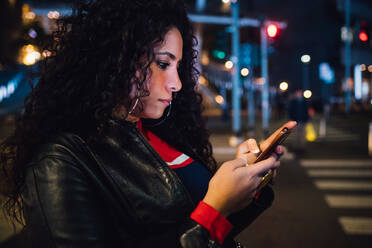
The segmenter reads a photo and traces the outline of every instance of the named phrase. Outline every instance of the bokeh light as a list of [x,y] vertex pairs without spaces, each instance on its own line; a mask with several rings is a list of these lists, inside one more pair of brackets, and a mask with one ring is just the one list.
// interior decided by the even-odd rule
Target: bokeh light
[[225,67],[228,69],[232,69],[233,67],[233,62],[229,60],[230,61],[226,61],[225,63]]
[[247,68],[242,68],[241,71],[241,75],[245,77],[249,75],[249,69]]
[[215,98],[216,102],[221,105],[222,104],[224,103],[224,99],[221,95],[217,95]]
[[288,89],[288,83],[284,81],[282,82],[281,82],[279,86],[280,90],[284,92],[285,91]]
[[303,92],[303,96],[306,98],[310,98],[312,95],[312,91],[310,90],[306,90]]
[[310,55],[304,54],[306,55],[301,56],[301,61],[304,63],[309,63],[311,59]]

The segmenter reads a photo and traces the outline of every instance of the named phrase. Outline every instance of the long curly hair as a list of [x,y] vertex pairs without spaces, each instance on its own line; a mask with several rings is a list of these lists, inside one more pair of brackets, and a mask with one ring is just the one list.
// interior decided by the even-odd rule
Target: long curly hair
[[[47,49],[52,52],[52,56],[42,62],[40,70],[40,77],[29,96],[25,99],[24,113],[17,119],[15,133],[0,144],[0,192],[8,198],[3,208],[11,219],[24,224],[21,193],[25,183],[25,168],[38,147],[50,136],[60,132],[74,132],[86,138],[97,134],[113,116],[113,111],[120,106],[128,110],[134,104],[129,95],[134,84],[144,96],[149,94],[145,82],[151,75],[150,64],[155,60],[154,47],[162,42],[166,33],[174,26],[179,30],[183,39],[183,57],[179,67],[179,75],[182,83],[182,87],[172,105],[171,115],[161,124],[151,129],[163,139],[180,150],[194,152],[213,172],[216,168],[216,162],[212,156],[212,149],[202,116],[201,95],[196,92],[198,72],[195,66],[197,53],[194,47],[196,43],[191,24],[188,19],[184,4],[181,0],[94,0],[90,1],[79,1],[74,7],[72,15],[58,20],[56,30]],[[122,117],[123,121],[128,113]]]

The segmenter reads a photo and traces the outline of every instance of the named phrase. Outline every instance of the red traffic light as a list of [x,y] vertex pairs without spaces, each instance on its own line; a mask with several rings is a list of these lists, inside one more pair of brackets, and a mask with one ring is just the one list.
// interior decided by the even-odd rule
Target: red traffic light
[[273,24],[269,24],[266,28],[266,30],[268,37],[273,38],[277,36],[279,30],[277,25]]
[[364,42],[367,41],[368,41],[368,37],[367,33],[363,30],[359,33],[359,39]]

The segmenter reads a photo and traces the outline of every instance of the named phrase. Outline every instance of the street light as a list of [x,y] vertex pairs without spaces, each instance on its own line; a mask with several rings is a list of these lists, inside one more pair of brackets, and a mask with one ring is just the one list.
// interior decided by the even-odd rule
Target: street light
[[284,81],[282,82],[281,82],[279,86],[280,90],[284,92],[285,91],[288,89],[288,83]]
[[247,68],[242,68],[241,71],[241,75],[245,77],[248,76],[249,72],[249,69]]
[[215,98],[215,100],[218,104],[222,105],[224,103],[224,99],[221,95],[217,95]]
[[225,67],[228,69],[232,69],[233,67],[233,62],[229,60],[230,61],[226,61],[225,63]]
[[309,87],[309,69],[308,65],[311,60],[311,59],[310,55],[306,54],[301,56],[301,61],[303,64],[303,71],[302,75],[303,75],[302,83],[303,89],[308,89]]
[[312,60],[311,59],[310,55],[304,54],[306,55],[302,55],[301,58],[301,62],[304,63],[308,63]]
[[311,90],[305,90],[303,94],[304,97],[308,99],[309,98],[313,95],[312,94]]

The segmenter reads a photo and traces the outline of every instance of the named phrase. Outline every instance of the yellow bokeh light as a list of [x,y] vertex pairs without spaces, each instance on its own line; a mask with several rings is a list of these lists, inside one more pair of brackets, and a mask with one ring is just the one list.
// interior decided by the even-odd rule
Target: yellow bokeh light
[[35,19],[36,16],[34,12],[30,11],[31,12],[28,12],[24,14],[24,18],[30,20],[30,21],[34,19]]
[[284,81],[280,83],[279,87],[281,91],[286,91],[288,88],[288,83]]
[[34,51],[35,51],[35,47],[32,45],[28,45],[24,46],[24,48],[25,52],[30,53]]
[[241,71],[241,75],[245,77],[249,75],[249,69],[247,68],[242,68]]
[[210,61],[208,54],[204,52],[204,54],[203,52],[201,58],[201,62],[203,65],[207,65],[211,62]]
[[207,80],[204,76],[200,76],[198,80],[199,83],[203,85],[208,85],[208,81]]
[[305,137],[307,141],[312,142],[316,140],[317,136],[317,134],[314,127],[311,123],[307,123],[305,127]]
[[26,54],[26,55],[23,60],[23,63],[26,65],[32,65],[36,63],[40,58],[40,53],[38,52],[33,52]]
[[23,23],[27,24],[28,23],[34,20],[36,16],[37,15],[33,12],[31,10],[30,6],[27,4],[23,4],[22,7],[22,17]]
[[224,99],[221,95],[217,95],[215,98],[216,102],[219,104],[223,104],[224,103]]
[[228,70],[229,69],[233,68],[233,62],[231,61],[227,61],[225,62],[225,66]]
[[26,14],[26,13],[31,11],[30,6],[27,4],[23,4],[22,7],[22,14]]
[[30,65],[35,64],[39,59],[40,61],[41,55],[39,51],[38,51],[36,47],[30,44],[28,45],[26,45],[21,48],[19,60],[20,62],[26,65]]
[[312,94],[311,90],[305,90],[303,94],[303,95],[305,98],[309,98],[313,95]]

